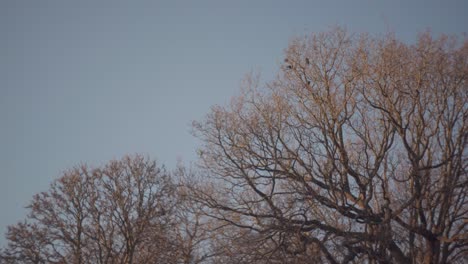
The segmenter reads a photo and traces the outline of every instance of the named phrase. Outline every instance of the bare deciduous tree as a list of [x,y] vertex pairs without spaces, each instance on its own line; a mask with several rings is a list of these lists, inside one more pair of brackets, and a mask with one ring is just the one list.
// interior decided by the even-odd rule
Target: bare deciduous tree
[[[245,90],[227,107],[215,107],[204,121],[195,124],[195,134],[204,141],[200,156],[215,188],[206,188],[206,184],[194,192],[194,199],[211,209],[206,213],[221,222],[219,226],[237,230],[257,246],[238,250],[239,256],[256,262],[260,259],[275,259],[281,262],[300,263],[301,257],[310,263],[313,255],[317,263],[450,263],[467,262],[468,244],[467,164],[468,78],[468,41],[443,36],[435,39],[428,33],[421,34],[415,44],[409,45],[401,42],[391,35],[380,38],[349,36],[342,28],[293,40],[286,51],[286,58],[279,77],[264,88],[259,87],[259,78],[247,78]],[[233,236],[231,244],[239,239]]]
[[217,260],[218,256],[224,254],[224,251],[218,249],[218,241],[215,236],[219,234],[215,221],[207,215],[207,208],[193,200],[193,194],[194,186],[207,183],[195,170],[187,168],[180,164],[175,173],[176,179],[179,181],[177,194],[179,198],[177,206],[177,227],[178,241],[180,256],[180,264],[187,264],[214,263],[224,263]]
[[102,168],[92,169],[86,166],[77,167],[67,172],[52,184],[50,190],[34,196],[27,221],[10,227],[7,234],[9,245],[2,253],[2,257],[6,262],[44,263],[148,263],[160,261],[167,263],[174,263],[178,260],[176,240],[174,208],[177,201],[175,195],[175,187],[165,169],[157,167],[156,163],[139,156],[128,156],[120,160],[112,161]]

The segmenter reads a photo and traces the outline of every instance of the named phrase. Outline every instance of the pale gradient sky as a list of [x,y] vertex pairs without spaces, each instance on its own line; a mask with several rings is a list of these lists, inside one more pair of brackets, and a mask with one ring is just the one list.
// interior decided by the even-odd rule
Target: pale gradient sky
[[82,162],[98,165],[128,153],[144,153],[173,168],[178,158],[188,162],[194,161],[197,142],[190,134],[190,121],[202,118],[214,104],[224,104],[235,94],[244,75],[250,71],[260,69],[266,80],[273,77],[282,59],[283,51],[291,37],[315,31],[324,31],[335,25],[345,26],[350,32],[382,34],[390,30],[405,41],[414,41],[417,33],[430,28],[434,34],[467,32],[468,22],[468,1],[379,1],[375,0],[311,1],[256,1],[252,0],[220,1],[135,1],[97,0],[89,1],[1,0],[0,6],[0,245],[5,243],[3,236],[7,226],[23,218],[26,212],[24,208],[35,193],[47,190],[49,184],[64,170]]

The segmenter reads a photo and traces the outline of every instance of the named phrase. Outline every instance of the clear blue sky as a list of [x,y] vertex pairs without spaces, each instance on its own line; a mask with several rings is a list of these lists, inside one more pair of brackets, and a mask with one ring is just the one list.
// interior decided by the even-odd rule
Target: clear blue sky
[[235,94],[244,75],[250,71],[260,69],[266,79],[272,79],[282,59],[283,50],[291,37],[315,31],[324,31],[335,25],[342,25],[352,32],[369,32],[376,35],[392,30],[401,39],[413,41],[417,33],[429,28],[435,33],[466,33],[468,24],[468,1],[379,1],[375,0],[311,1],[215,1],[115,1],[61,1],[42,1],[2,0],[0,6],[0,245],[4,243],[3,235],[7,226],[23,218],[26,212],[24,208],[35,193],[47,190],[49,184],[64,170],[82,162],[98,165],[128,153],[142,153],[158,159],[171,169],[179,158],[186,162],[194,161],[197,142],[190,134],[190,121],[202,118],[214,104],[224,104]]

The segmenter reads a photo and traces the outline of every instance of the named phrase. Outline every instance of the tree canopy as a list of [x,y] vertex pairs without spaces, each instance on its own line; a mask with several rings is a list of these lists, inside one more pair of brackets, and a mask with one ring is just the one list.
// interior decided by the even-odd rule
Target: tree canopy
[[442,263],[467,261],[468,240],[467,233],[467,129],[468,107],[467,102],[468,42],[445,36],[434,38],[428,33],[421,34],[415,44],[405,44],[391,35],[376,38],[368,36],[351,36],[340,28],[332,31],[294,39],[286,50],[284,63],[277,79],[262,87],[255,75],[247,78],[243,92],[227,107],[215,107],[205,120],[196,124],[196,133],[204,142],[201,153],[204,167],[219,185],[214,193],[201,191],[197,193],[200,202],[213,209],[213,216],[246,233],[237,239],[255,241],[256,250],[241,251],[249,262],[261,259],[266,262],[295,263],[303,255],[309,260],[315,258],[318,263],[363,263]]
[[0,261],[8,263],[343,263],[466,263],[468,259],[467,145],[468,141],[468,40],[422,33],[414,44],[404,43],[391,34],[381,36],[353,35],[339,28],[330,31],[292,39],[277,77],[264,85],[256,74],[246,77],[241,93],[228,105],[213,107],[204,120],[194,123],[194,133],[201,141],[199,166],[194,169],[181,166],[172,172],[141,156],[128,156],[99,168],[80,166],[68,171],[53,183],[48,191],[35,195],[29,207],[30,213],[25,221],[9,227],[7,234],[9,244],[0,253]]

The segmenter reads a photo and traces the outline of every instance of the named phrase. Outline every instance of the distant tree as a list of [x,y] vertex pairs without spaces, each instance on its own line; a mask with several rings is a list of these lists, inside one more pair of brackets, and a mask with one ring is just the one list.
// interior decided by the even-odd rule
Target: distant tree
[[176,203],[176,188],[167,172],[163,168],[157,167],[156,163],[140,156],[127,156],[120,160],[112,161],[102,168],[92,169],[86,166],[77,167],[68,171],[60,178],[53,182],[49,190],[34,196],[33,200],[29,206],[30,213],[25,221],[9,227],[7,234],[8,245],[1,253],[1,259],[7,263],[175,263],[179,260],[176,239],[174,210]]
[[197,170],[187,168],[180,164],[174,174],[178,182],[178,200],[176,216],[177,218],[177,226],[178,240],[180,259],[178,263],[185,264],[218,263],[225,263],[220,261],[218,256],[224,254],[224,250],[219,250],[219,241],[216,236],[219,235],[216,221],[209,217],[207,212],[208,208],[195,201],[193,194],[194,186],[201,184],[206,184],[203,174],[199,174]]
[[465,38],[461,43],[450,37],[433,38],[429,33],[421,34],[416,44],[408,45],[389,35],[379,38],[365,36],[349,36],[342,28],[293,40],[286,51],[286,59],[278,78],[265,88],[259,87],[259,78],[249,77],[242,93],[227,107],[215,107],[203,122],[194,124],[196,134],[205,143],[199,152],[209,180],[192,188],[193,198],[206,208],[206,214],[218,221],[219,248],[225,251],[219,258],[221,263],[263,263],[466,263],[468,259],[467,143],[468,137],[468,42]]

